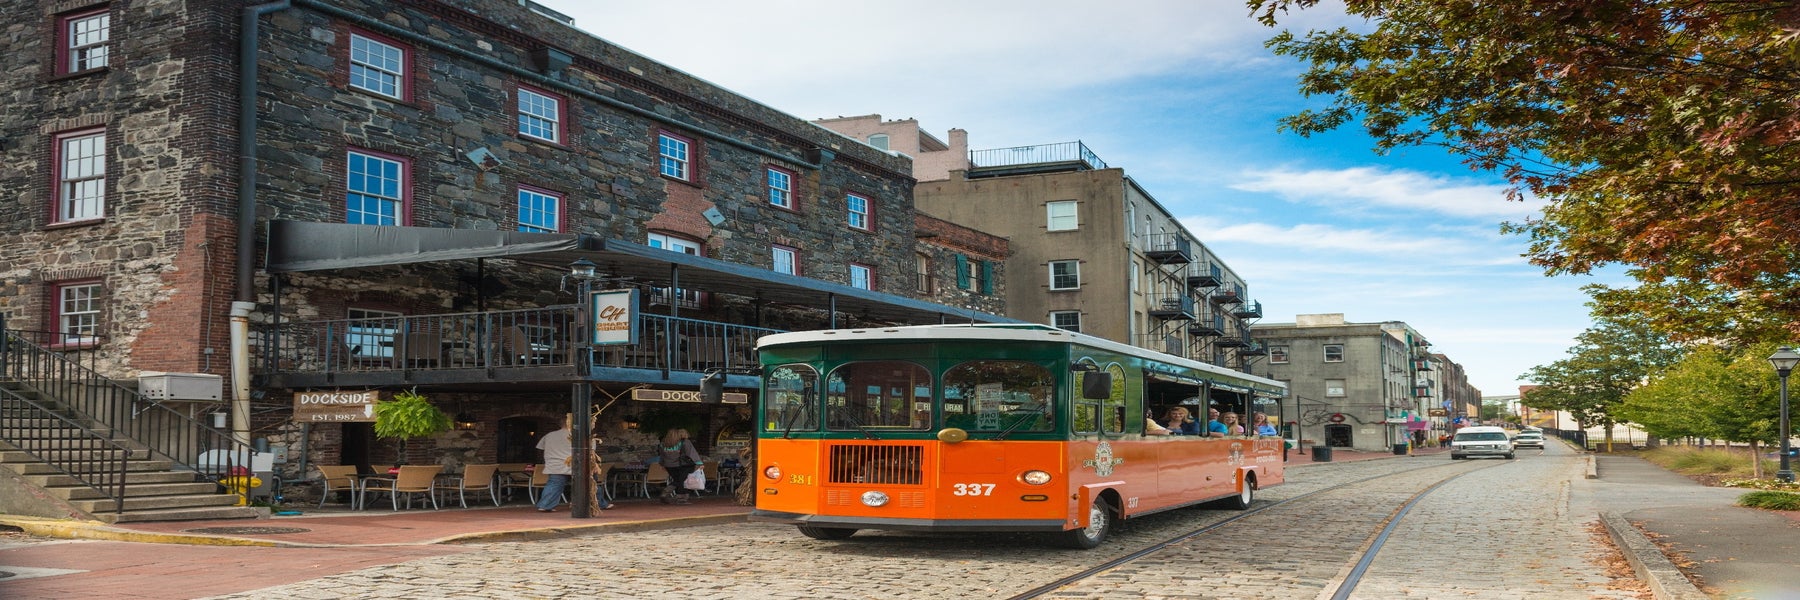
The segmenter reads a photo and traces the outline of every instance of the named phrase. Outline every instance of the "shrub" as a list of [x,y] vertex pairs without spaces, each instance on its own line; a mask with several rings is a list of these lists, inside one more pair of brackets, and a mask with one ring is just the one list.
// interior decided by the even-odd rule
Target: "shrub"
[[1736,503],[1740,506],[1772,510],[1791,511],[1800,510],[1800,494],[1778,491],[1756,491],[1741,495]]
[[1687,446],[1664,446],[1643,454],[1646,459],[1665,468],[1686,475],[1718,475],[1748,477],[1752,474],[1749,454],[1746,449],[1702,448]]

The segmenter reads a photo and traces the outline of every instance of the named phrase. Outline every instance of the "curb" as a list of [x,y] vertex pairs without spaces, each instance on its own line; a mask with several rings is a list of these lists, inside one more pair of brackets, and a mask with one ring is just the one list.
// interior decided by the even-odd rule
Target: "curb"
[[1585,457],[1585,472],[1584,477],[1587,479],[1598,479],[1597,458],[1591,454]]
[[570,525],[460,534],[425,541],[371,544],[328,544],[274,541],[229,536],[144,532],[108,526],[100,521],[81,521],[0,515],[0,526],[15,527],[28,534],[51,538],[230,547],[277,547],[302,548],[425,546],[443,544],[461,544],[528,541],[574,537],[610,532],[634,532],[742,522],[747,520],[746,513],[627,521],[608,521],[585,525]]
[[260,547],[276,547],[290,545],[271,541],[242,538],[169,533],[156,533],[136,531],[113,527],[98,521],[83,521],[0,515],[0,525],[16,527],[25,533],[42,537],[65,539],[74,539],[213,546]]
[[497,542],[517,542],[582,536],[605,532],[633,532],[746,522],[747,514],[728,514],[631,521],[613,521],[588,525],[534,528],[504,531],[461,534],[411,545],[492,543]]
[[1710,600],[1709,596],[1703,593],[1663,554],[1662,550],[1649,540],[1646,536],[1617,513],[1603,511],[1599,516],[1609,535],[1622,552],[1638,577],[1646,582],[1657,600]]

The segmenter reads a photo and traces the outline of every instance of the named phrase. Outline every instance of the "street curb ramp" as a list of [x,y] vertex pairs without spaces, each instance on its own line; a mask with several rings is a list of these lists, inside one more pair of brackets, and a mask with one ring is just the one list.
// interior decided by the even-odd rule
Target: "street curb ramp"
[[1600,518],[1609,535],[1631,565],[1638,578],[1646,582],[1657,600],[1710,600],[1709,596],[1701,592],[1663,553],[1661,549],[1652,542],[1640,531],[1617,513],[1601,512]]

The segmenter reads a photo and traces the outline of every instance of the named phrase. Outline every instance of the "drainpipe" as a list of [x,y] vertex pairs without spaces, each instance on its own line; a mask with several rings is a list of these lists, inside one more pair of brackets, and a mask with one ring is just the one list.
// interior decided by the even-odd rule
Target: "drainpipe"
[[257,165],[256,154],[259,24],[262,15],[290,8],[290,2],[284,1],[245,7],[241,20],[239,51],[239,182],[237,194],[237,219],[236,296],[230,310],[230,355],[232,388],[232,433],[237,442],[246,444],[250,443],[250,396],[249,315],[255,308],[254,274]]
[[240,443],[248,444],[250,429],[249,417],[250,411],[250,371],[248,359],[249,317],[256,305],[252,302],[233,302],[230,313],[230,344],[232,360],[232,436]]

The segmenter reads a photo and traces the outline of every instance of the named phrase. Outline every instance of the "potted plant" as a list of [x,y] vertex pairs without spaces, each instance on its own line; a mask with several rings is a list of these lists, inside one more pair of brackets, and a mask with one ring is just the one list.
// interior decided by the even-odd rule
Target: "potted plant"
[[377,403],[374,407],[375,416],[374,431],[379,438],[399,438],[399,445],[396,465],[403,465],[406,461],[406,441],[411,438],[430,436],[450,430],[453,425],[451,417],[433,405],[414,388],[395,394],[389,401]]

